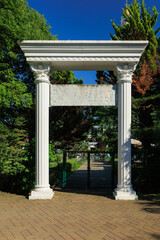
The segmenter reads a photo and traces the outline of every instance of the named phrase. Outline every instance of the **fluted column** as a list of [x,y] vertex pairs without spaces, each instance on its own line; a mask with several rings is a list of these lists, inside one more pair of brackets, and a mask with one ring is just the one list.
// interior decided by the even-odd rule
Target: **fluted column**
[[116,72],[118,79],[117,83],[118,87],[118,182],[117,189],[115,189],[114,194],[116,200],[134,200],[138,199],[138,198],[135,192],[132,187],[131,180],[131,93],[132,75],[135,69],[135,65],[130,65],[120,64],[122,65],[117,65],[116,70]]
[[49,80],[49,76],[50,66],[46,65],[45,66],[39,65],[37,66],[31,66],[32,69],[35,74],[36,80],[35,79],[36,89],[36,183],[35,188],[31,193],[31,194],[28,199],[51,199],[53,196],[53,191],[50,187],[49,182],[49,84],[50,84]]

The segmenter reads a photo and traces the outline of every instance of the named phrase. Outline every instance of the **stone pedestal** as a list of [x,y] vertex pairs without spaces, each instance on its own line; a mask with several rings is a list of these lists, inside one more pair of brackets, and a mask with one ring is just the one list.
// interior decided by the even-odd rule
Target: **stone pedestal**
[[36,83],[36,183],[35,188],[31,193],[31,194],[28,199],[51,199],[54,195],[53,191],[50,187],[49,182],[49,83],[50,85],[49,79],[49,75],[50,67],[48,66],[43,66],[40,65],[36,66],[32,66],[32,70],[33,70],[36,76],[35,85]]
[[131,91],[132,75],[135,68],[134,64],[130,66],[126,65],[118,65],[117,67],[118,83],[117,81],[118,87],[118,182],[117,189],[115,189],[114,194],[116,200],[134,200],[138,199],[138,198],[135,192],[132,188],[131,181]]
[[31,191],[31,195],[29,196],[29,200],[48,199],[52,199],[54,195],[54,193],[52,189],[48,187],[47,189],[46,187],[46,191],[44,188],[40,188],[38,189],[35,185],[35,189]]

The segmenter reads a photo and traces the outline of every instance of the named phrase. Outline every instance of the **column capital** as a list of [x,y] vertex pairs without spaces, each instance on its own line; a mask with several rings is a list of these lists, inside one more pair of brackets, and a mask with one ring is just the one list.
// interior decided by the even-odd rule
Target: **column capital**
[[31,68],[35,76],[36,80],[35,79],[35,84],[39,83],[44,82],[49,84],[50,83],[49,78],[50,69],[50,65],[42,65],[38,64],[40,65],[31,65]]
[[118,84],[123,82],[127,82],[132,83],[132,77],[134,70],[135,72],[136,66],[138,64],[131,64],[133,65],[124,63],[122,64],[118,64],[117,63],[116,68],[115,72],[114,72],[117,77],[118,81],[117,82]]

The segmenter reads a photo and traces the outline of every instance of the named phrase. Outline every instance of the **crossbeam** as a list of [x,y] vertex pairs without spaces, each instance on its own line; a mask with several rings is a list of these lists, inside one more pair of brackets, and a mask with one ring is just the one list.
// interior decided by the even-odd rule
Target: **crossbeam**
[[117,101],[116,86],[110,85],[112,84],[100,85],[78,85],[68,84],[65,84],[61,85],[50,85],[50,106],[115,106],[117,105]]

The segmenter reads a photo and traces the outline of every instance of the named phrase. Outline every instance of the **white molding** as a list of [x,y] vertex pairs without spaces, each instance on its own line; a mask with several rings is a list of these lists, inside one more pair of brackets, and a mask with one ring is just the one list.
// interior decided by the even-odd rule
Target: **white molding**
[[85,57],[78,56],[76,57],[72,56],[74,57],[68,57],[70,56],[66,57],[61,56],[53,57],[40,57],[34,56],[36,57],[29,57],[28,56],[27,61],[46,61],[50,62],[51,61],[120,61],[129,62],[127,61],[135,62],[139,60],[139,57],[115,57],[111,56],[107,57],[102,57],[104,56],[98,57],[94,56],[90,57],[89,56],[87,57],[83,56]]
[[43,44],[79,44],[77,45],[82,44],[88,44],[92,45],[99,44],[111,44],[113,45],[119,43],[117,44],[121,44],[123,42],[125,44],[134,44],[135,42],[141,44],[143,44],[149,41],[141,40],[122,40],[124,41],[120,40],[25,40],[20,43],[26,43],[30,44],[28,43],[34,44],[32,43]]
[[35,82],[36,84],[41,82],[45,82],[49,84],[50,83],[49,79],[50,65],[46,64],[47,65],[43,65],[37,64],[39,65],[33,65],[32,63],[31,68],[34,74],[36,79]]
[[103,61],[101,62],[109,61],[120,62],[118,61],[127,62],[137,62],[139,61],[139,57],[115,57],[111,56],[107,57],[102,57],[104,56],[99,57],[93,56],[91,57],[87,56],[89,57],[76,56],[78,57],[72,56],[73,57],[69,56],[65,57],[63,56],[51,57],[47,56],[43,57],[39,56],[40,57],[34,56],[36,57],[29,57],[31,56],[27,57],[27,61],[30,62],[44,62],[63,61],[61,62],[66,61],[87,61],[85,62],[92,61],[98,61],[96,62]]
[[132,83],[132,76],[136,68],[136,65],[138,64],[128,64],[124,63],[122,64],[117,64],[116,69],[116,71],[114,72],[117,77],[117,84],[122,83],[122,81],[124,82],[128,82]]
[[[27,60],[30,64],[38,64],[47,63],[51,65],[52,70],[111,70],[115,70],[117,63],[122,62],[133,63],[137,64],[148,42],[149,41],[62,41],[56,40],[52,41],[40,41],[30,40],[28,41],[24,41],[19,44],[24,53]],[[77,65],[78,62],[84,63],[80,65]]]

